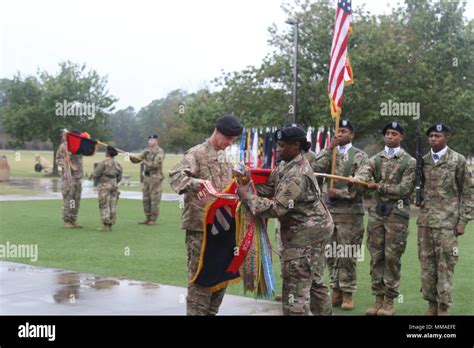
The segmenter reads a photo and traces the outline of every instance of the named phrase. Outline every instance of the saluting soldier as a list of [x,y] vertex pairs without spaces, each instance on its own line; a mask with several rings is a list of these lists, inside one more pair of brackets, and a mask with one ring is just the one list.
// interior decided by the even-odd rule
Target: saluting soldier
[[160,213],[159,209],[162,193],[162,182],[164,178],[163,172],[162,170],[165,157],[165,153],[162,148],[158,146],[158,136],[155,134],[151,134],[148,138],[148,147],[139,154],[130,155],[129,158],[132,163],[138,163],[143,162],[144,167],[143,191],[143,204],[145,216],[145,220],[139,223],[145,225],[155,225]]
[[452,301],[454,268],[458,260],[458,236],[464,234],[465,227],[469,221],[473,219],[474,205],[472,194],[472,173],[468,168],[466,158],[448,147],[450,128],[442,123],[437,123],[430,127],[427,132],[431,149],[423,158],[424,189],[423,195],[424,197],[417,222],[418,228],[418,254],[421,265],[422,295],[428,303],[428,309],[425,315],[447,315]]
[[414,190],[415,184],[415,159],[400,147],[401,142],[405,131],[399,122],[393,121],[388,123],[383,129],[385,148],[369,160],[367,165],[361,167],[357,173],[355,179],[370,181],[368,188],[374,191],[374,199],[376,204],[369,209],[368,234],[367,244],[371,255],[370,271],[372,292],[375,296],[375,304],[367,310],[366,315],[378,315],[385,316],[394,314],[394,300],[399,294],[401,258],[406,248],[410,208],[410,197]]

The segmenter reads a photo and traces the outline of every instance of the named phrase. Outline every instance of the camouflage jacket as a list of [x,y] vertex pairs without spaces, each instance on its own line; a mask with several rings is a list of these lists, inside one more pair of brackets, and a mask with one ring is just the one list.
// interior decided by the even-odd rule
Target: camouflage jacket
[[[415,167],[416,163],[415,159],[402,149],[392,158],[383,150],[374,156],[364,165],[357,171],[355,179],[375,182],[379,184],[379,190],[375,192],[375,204],[382,202],[393,206],[390,216],[394,215],[405,219],[409,219],[410,207],[410,197],[414,190],[415,186]],[[374,205],[368,210],[372,214],[376,214]],[[380,172],[377,171],[376,161],[380,161]]]
[[[363,185],[348,185],[348,182],[335,180],[334,187],[336,190],[337,197],[332,203],[328,204],[328,208],[331,214],[364,214],[363,195],[365,190]],[[335,175],[344,176],[354,176],[357,171],[368,162],[368,157],[365,152],[353,146],[345,153],[341,155],[337,150],[336,157],[336,166]],[[314,172],[327,173],[331,173],[332,151],[328,149],[323,149],[310,163]],[[352,163],[349,162],[352,157]]]
[[147,148],[137,155],[130,157],[131,161],[135,163],[143,162],[145,174],[146,176],[155,177],[162,180],[164,179],[163,171],[162,170],[163,164],[165,157],[165,153],[161,147],[157,146],[154,148]]
[[203,231],[203,219],[205,206],[211,202],[215,198],[211,196],[199,201],[196,195],[200,188],[199,185],[200,180],[210,180],[216,189],[221,193],[227,187],[232,179],[232,173],[233,165],[227,157],[225,151],[216,151],[207,139],[205,142],[190,149],[184,154],[184,158],[170,170],[169,174],[171,186],[176,193],[180,194],[184,194],[184,206],[182,214],[182,229],[197,231]]
[[467,162],[464,156],[448,148],[447,153],[435,164],[430,152],[423,157],[424,163],[423,169],[424,177],[424,204],[421,208],[417,224],[420,226],[434,228],[452,229],[458,224],[464,226],[473,218],[474,210],[472,173],[467,166]]
[[108,158],[98,163],[92,175],[92,179],[96,180],[99,185],[102,184],[112,183],[117,184],[122,180],[122,176],[123,170],[122,166],[117,162],[111,158]]
[[78,180],[82,178],[83,174],[83,156],[70,153],[67,149],[65,143],[62,143],[59,147],[56,154],[56,160],[57,164],[61,170],[61,175],[63,180],[65,180],[65,174],[66,176],[65,168],[65,164],[68,153],[71,164],[71,174],[72,178]]
[[320,199],[320,192],[317,181],[307,160],[300,154],[287,163],[283,162],[273,171],[267,184],[256,185],[258,196],[249,194],[244,201],[253,213],[260,216],[271,218],[278,218],[281,224],[281,237],[284,248],[303,248],[316,244],[323,234],[332,233],[333,223],[330,213]]

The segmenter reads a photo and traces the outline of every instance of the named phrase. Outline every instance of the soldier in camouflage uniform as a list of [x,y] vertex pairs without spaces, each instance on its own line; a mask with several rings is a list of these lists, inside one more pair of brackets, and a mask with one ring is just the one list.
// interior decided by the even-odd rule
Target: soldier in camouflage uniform
[[[356,290],[357,276],[357,258],[360,254],[364,230],[363,218],[364,214],[363,199],[364,188],[360,185],[349,184],[344,181],[335,181],[333,189],[328,188],[328,197],[326,202],[335,224],[335,229],[329,250],[331,255],[327,257],[327,263],[330,275],[332,294],[332,304],[346,310],[354,309],[352,295]],[[358,169],[365,165],[368,160],[367,153],[353,146],[352,141],[355,135],[353,126],[348,120],[341,120],[339,124],[339,132],[332,140],[330,149],[325,149],[309,162],[314,172],[325,173],[331,173],[332,151],[337,145],[335,174],[341,176],[354,176]],[[338,249],[343,248],[348,254],[339,255]]]
[[422,290],[423,298],[430,303],[426,315],[447,315],[449,306],[452,302],[454,268],[458,259],[458,236],[463,234],[467,223],[473,219],[474,205],[472,194],[472,173],[467,166],[465,157],[451,149],[447,146],[449,129],[445,124],[435,124],[427,130],[431,151],[423,157],[424,191],[424,199],[417,222],[418,226],[418,253],[421,266]]
[[142,162],[144,164],[143,195],[143,206],[146,219],[138,224],[151,225],[156,225],[156,221],[159,216],[159,206],[161,201],[162,191],[162,182],[164,178],[162,170],[165,154],[161,147],[158,146],[158,137],[155,133],[148,137],[148,147],[139,154],[137,155],[130,155],[130,159],[132,163],[138,163]]
[[[182,229],[186,229],[187,269],[189,282],[193,279],[197,271],[203,242],[203,228],[204,209],[214,198],[210,196],[199,200],[197,195],[205,181],[210,181],[215,188],[221,192],[226,188],[232,179],[232,173],[233,165],[226,156],[225,149],[233,143],[242,132],[243,128],[238,120],[234,116],[226,115],[219,118],[216,122],[214,132],[210,138],[203,143],[188,150],[181,161],[171,169],[169,173],[171,186],[176,193],[184,195],[184,208],[182,214]],[[226,288],[213,292],[207,290],[198,285],[189,283],[187,298],[187,315],[216,315],[225,294]]]
[[283,162],[273,173],[272,180],[267,183],[256,186],[258,196],[249,193],[248,189],[244,186],[239,187],[238,192],[243,202],[247,204],[254,214],[270,218],[278,218],[281,225],[281,236],[283,247],[283,291],[282,298],[284,315],[308,315],[310,310],[315,315],[332,315],[332,309],[329,293],[323,282],[325,265],[324,250],[332,235],[334,226],[330,213],[320,198],[320,191],[317,181],[309,164],[301,151],[308,150],[310,146],[306,139],[306,132],[297,125],[292,125],[276,132],[277,150]]
[[404,128],[397,122],[389,122],[384,128],[385,149],[370,159],[367,165],[361,167],[357,173],[355,179],[374,182],[369,183],[368,188],[375,191],[375,205],[369,208],[368,235],[367,245],[371,255],[371,261],[370,270],[372,286],[372,291],[376,298],[373,306],[367,310],[367,315],[393,315],[394,311],[393,301],[399,294],[399,290],[401,263],[401,257],[405,250],[408,233],[408,229],[410,206],[410,197],[414,189],[415,175],[415,160],[399,146],[403,138]]
[[[81,194],[82,190],[81,179],[83,175],[83,160],[82,155],[78,155],[70,153],[67,148],[67,144],[65,140],[65,135],[63,135],[63,142],[59,147],[56,154],[56,162],[61,172],[62,185],[61,189],[63,198],[63,213],[64,227],[69,228],[83,228],[76,222],[80,204]],[[71,131],[76,134],[80,133],[76,131]]]
[[91,179],[96,180],[98,184],[97,188],[98,190],[99,207],[103,226],[97,230],[102,231],[111,231],[116,219],[116,209],[117,203],[120,193],[118,190],[118,185],[122,178],[123,170],[122,166],[113,159],[118,153],[115,148],[108,146],[106,152],[106,159],[98,164],[93,173]]

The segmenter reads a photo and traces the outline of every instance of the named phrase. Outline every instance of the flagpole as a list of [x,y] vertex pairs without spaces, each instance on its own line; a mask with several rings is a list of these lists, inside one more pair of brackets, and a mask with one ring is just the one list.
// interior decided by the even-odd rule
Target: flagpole
[[[337,147],[335,146],[332,151],[332,156],[331,171],[331,175],[335,175],[336,165],[336,159]],[[337,135],[339,131],[340,113],[341,112],[337,112],[335,120],[336,124],[335,125],[335,131],[334,136],[338,136]],[[330,178],[330,189],[333,189],[334,187],[334,178]]]

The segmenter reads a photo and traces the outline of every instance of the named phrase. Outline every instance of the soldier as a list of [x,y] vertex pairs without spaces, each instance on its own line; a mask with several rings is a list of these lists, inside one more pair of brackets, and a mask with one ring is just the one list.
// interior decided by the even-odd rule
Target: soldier
[[99,163],[92,174],[91,179],[96,180],[98,184],[97,188],[98,192],[99,205],[101,216],[103,226],[97,230],[107,232],[112,230],[112,225],[115,224],[116,216],[116,209],[117,203],[120,193],[118,190],[118,185],[122,178],[123,169],[121,165],[113,159],[118,153],[115,147],[107,146],[106,153],[106,159]]
[[[186,229],[187,268],[189,282],[194,277],[198,267],[203,240],[203,229],[204,207],[214,199],[210,197],[199,200],[197,195],[205,181],[210,181],[218,191],[223,191],[227,186],[232,178],[233,165],[228,159],[224,150],[233,143],[242,132],[243,128],[238,119],[229,115],[224,115],[215,122],[215,129],[211,137],[203,143],[188,150],[181,161],[171,169],[169,173],[171,186],[177,194],[184,194],[184,208],[182,214],[182,229]],[[195,284],[189,284],[187,298],[187,315],[216,315],[225,293],[226,287],[213,293]]]
[[375,304],[365,312],[369,315],[378,315],[385,316],[394,314],[394,306],[393,301],[399,294],[400,273],[401,265],[401,257],[405,250],[408,233],[408,229],[410,206],[410,197],[414,189],[415,175],[415,160],[400,147],[404,132],[403,127],[397,122],[390,122],[382,129],[385,141],[385,148],[369,160],[367,165],[363,166],[358,170],[355,179],[374,182],[369,183],[368,188],[375,191],[374,198],[376,204],[369,209],[368,234],[367,244],[371,255],[371,266],[370,270],[372,287],[372,291],[375,296]]
[[306,132],[297,125],[292,125],[274,133],[277,144],[276,150],[283,162],[273,172],[272,179],[269,183],[256,186],[258,196],[251,194],[248,190],[248,185],[239,187],[238,192],[243,202],[247,204],[254,214],[270,218],[278,218],[281,225],[281,236],[283,247],[283,291],[282,298],[284,315],[304,315],[309,314],[309,309],[315,315],[332,315],[332,309],[329,293],[323,282],[324,266],[325,268],[324,250],[332,235],[334,226],[330,213],[320,198],[320,190],[316,179],[310,166],[302,152],[309,150],[310,144],[306,139]]
[[[64,228],[81,228],[83,227],[76,223],[78,212],[80,205],[81,194],[82,190],[81,179],[83,175],[83,160],[82,155],[78,155],[70,153],[67,148],[67,144],[65,134],[63,134],[63,140],[56,153],[56,163],[61,171],[63,204],[63,212]],[[79,134],[78,131],[73,130],[72,133]],[[87,133],[83,133],[84,136]]]
[[138,163],[142,162],[144,165],[143,196],[143,205],[146,219],[138,224],[146,225],[156,225],[156,221],[159,216],[159,209],[162,193],[162,182],[164,178],[162,170],[165,154],[161,147],[158,146],[158,137],[155,133],[148,137],[148,147],[139,154],[137,155],[130,155],[130,161],[133,163]]
[[[364,188],[360,185],[355,185],[342,181],[335,181],[333,189],[328,189],[328,197],[326,203],[334,221],[335,227],[330,250],[332,255],[326,259],[330,275],[332,294],[332,306],[341,306],[341,309],[348,310],[354,309],[352,295],[356,290],[357,276],[357,258],[360,254],[364,230],[363,218],[364,214],[363,199]],[[313,160],[309,161],[314,172],[327,173],[331,171],[332,151],[337,145],[335,174],[341,176],[354,176],[358,169],[365,165],[368,160],[367,153],[351,145],[355,135],[355,128],[348,120],[340,120],[339,125],[339,133],[332,139],[330,149],[324,149]],[[339,247],[348,253],[342,255],[338,254]]]
[[424,197],[417,222],[418,228],[418,254],[421,265],[421,273],[423,298],[430,304],[425,315],[448,315],[448,307],[452,304],[453,280],[454,268],[458,259],[458,236],[464,234],[465,227],[469,221],[473,219],[474,205],[471,186],[472,174],[468,167],[464,156],[454,151],[447,146],[450,129],[441,122],[430,127],[427,132],[431,151],[423,157],[424,191]]

